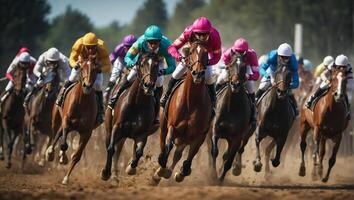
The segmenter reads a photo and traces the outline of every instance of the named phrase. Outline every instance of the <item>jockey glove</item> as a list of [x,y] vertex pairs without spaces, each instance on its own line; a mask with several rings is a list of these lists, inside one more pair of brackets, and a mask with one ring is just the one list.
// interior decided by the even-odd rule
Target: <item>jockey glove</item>
[[158,75],[158,76],[162,76],[166,74],[166,69],[160,69]]

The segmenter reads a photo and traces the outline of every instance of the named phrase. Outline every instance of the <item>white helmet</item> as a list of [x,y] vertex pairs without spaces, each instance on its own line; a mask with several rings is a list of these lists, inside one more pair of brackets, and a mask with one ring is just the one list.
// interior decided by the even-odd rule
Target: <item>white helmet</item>
[[268,57],[265,53],[264,55],[260,56],[258,60],[258,64],[260,65],[267,62],[268,58]]
[[327,56],[323,59],[323,63],[325,66],[329,66],[332,62],[333,63],[334,60],[332,56]]
[[28,52],[24,52],[22,53],[21,53],[19,57],[19,61],[25,63],[29,63],[30,61],[30,54]]
[[349,60],[348,60],[347,56],[346,56],[342,54],[340,55],[338,55],[335,60],[335,65],[338,66],[347,66],[349,64]]
[[293,52],[292,53],[292,49],[290,45],[286,43],[284,43],[280,45],[277,50],[278,55],[282,56],[286,56],[290,57],[291,56]]
[[51,61],[58,61],[60,57],[60,55],[58,49],[57,49],[53,47],[51,48],[46,52],[45,57],[46,55],[46,60]]

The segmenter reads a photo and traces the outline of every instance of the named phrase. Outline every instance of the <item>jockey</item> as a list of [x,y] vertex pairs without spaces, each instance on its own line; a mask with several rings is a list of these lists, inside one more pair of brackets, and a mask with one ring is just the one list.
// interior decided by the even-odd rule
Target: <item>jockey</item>
[[[132,68],[128,76],[125,78],[121,84],[121,86],[115,95],[111,97],[108,106],[111,109],[113,109],[117,99],[124,90],[135,80],[137,73],[135,66],[140,54],[149,52],[156,53],[160,58],[160,65],[159,76],[156,82],[155,96],[158,101],[161,96],[164,76],[172,73],[175,68],[175,62],[172,56],[168,53],[167,48],[171,44],[169,39],[167,37],[163,36],[159,27],[155,25],[150,25],[146,30],[144,34],[138,38],[138,40],[134,43],[125,56],[124,60],[128,68]],[[163,57],[167,64],[167,68],[164,70],[164,66]],[[155,123],[157,123],[159,117],[157,112]]]
[[163,108],[170,95],[175,84],[184,74],[187,69],[185,60],[181,54],[178,50],[182,47],[187,43],[192,43],[196,41],[206,42],[207,46],[206,46],[209,54],[209,58],[208,65],[205,72],[205,80],[208,87],[209,92],[213,107],[215,106],[216,94],[215,95],[214,81],[212,77],[212,71],[213,65],[216,65],[219,61],[221,57],[221,40],[218,31],[213,27],[211,23],[206,17],[201,17],[196,19],[192,25],[187,27],[184,31],[173,43],[168,49],[168,51],[176,60],[180,62],[176,69],[172,74],[172,76],[168,84],[168,87],[164,95],[161,100],[160,104]]
[[52,47],[45,52],[41,55],[40,55],[36,64],[33,70],[34,75],[38,78],[36,83],[32,91],[28,93],[24,101],[24,106],[27,107],[29,101],[32,94],[33,95],[43,84],[43,82],[46,74],[48,70],[47,68],[52,65],[53,66],[58,67],[59,77],[60,75],[60,81],[63,83],[68,80],[70,73],[69,61],[67,57],[61,53],[56,48]]
[[316,78],[316,85],[321,83],[322,80],[320,76],[321,76],[322,72],[330,68],[328,67],[332,66],[333,61],[334,63],[334,58],[331,56],[326,56],[323,60],[323,62],[321,64],[317,66],[315,70],[314,75]]
[[67,89],[70,85],[78,80],[80,72],[80,62],[82,59],[86,59],[91,55],[96,55],[97,62],[96,64],[100,66],[100,70],[97,75],[96,79],[93,85],[94,90],[95,88],[98,105],[98,117],[97,119],[98,123],[102,123],[104,115],[103,100],[102,87],[103,81],[103,77],[102,73],[109,73],[111,69],[111,65],[108,54],[107,49],[103,40],[99,39],[94,33],[91,32],[86,34],[82,37],[78,39],[72,47],[72,51],[70,55],[70,65],[72,68],[71,73],[68,80],[64,85],[63,89],[60,92],[57,99],[56,104],[61,107],[64,99],[64,94]]
[[[258,100],[267,89],[274,83],[275,79],[275,73],[279,64],[288,66],[288,68],[292,74],[292,81],[290,85],[290,89],[295,89],[299,87],[299,86],[298,63],[290,45],[286,43],[284,43],[279,46],[277,50],[273,50],[268,53],[268,57],[267,62],[262,64],[260,67],[260,72],[262,76],[261,82],[258,90],[256,93],[256,100]],[[290,91],[289,95],[290,99],[290,103],[291,103],[294,109],[296,117],[298,114],[298,110],[296,101],[293,94]]]
[[350,119],[350,103],[352,99],[353,83],[353,79],[352,68],[347,57],[348,56],[342,55],[337,56],[334,63],[332,62],[329,67],[328,67],[322,72],[320,76],[322,80],[321,84],[315,92],[306,103],[306,107],[309,108],[314,100],[315,99],[325,92],[330,86],[331,73],[333,69],[340,67],[345,67],[346,71],[347,85],[347,94],[345,98],[349,111],[347,118]]
[[[258,62],[256,53],[254,49],[250,49],[247,41],[243,38],[238,38],[234,43],[233,47],[227,49],[222,58],[225,64],[226,68],[232,67],[229,65],[232,63],[234,55],[240,55],[245,56],[245,63],[247,67],[246,78],[247,78],[246,87],[247,91],[252,103],[252,108],[251,123],[256,122],[255,94],[255,87],[254,82],[258,80],[259,78]],[[222,71],[216,82],[216,90],[223,84],[228,81],[229,75],[229,71],[223,68]]]
[[5,93],[1,99],[0,102],[2,102],[8,97],[14,86],[13,79],[14,81],[13,74],[14,70],[19,67],[24,67],[28,68],[27,73],[26,87],[26,91],[29,92],[31,91],[36,79],[35,75],[33,73],[33,68],[36,63],[36,59],[30,56],[29,51],[27,48],[21,48],[7,70],[6,75],[6,76],[9,80],[9,81],[5,89]]
[[116,83],[116,82],[119,76],[120,77],[123,70],[126,66],[125,61],[124,63],[124,58],[129,49],[133,44],[136,40],[135,36],[133,35],[128,35],[123,38],[123,39],[121,43],[115,47],[114,51],[110,54],[109,58],[112,65],[113,66],[112,71],[104,96],[110,95],[110,93],[112,89]]

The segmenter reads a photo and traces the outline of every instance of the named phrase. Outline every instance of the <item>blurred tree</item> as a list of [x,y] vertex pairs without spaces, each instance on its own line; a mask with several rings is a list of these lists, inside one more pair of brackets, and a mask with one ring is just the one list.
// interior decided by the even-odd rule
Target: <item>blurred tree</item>
[[97,28],[95,32],[104,40],[107,47],[110,52],[113,51],[113,50],[117,44],[121,42],[123,35],[123,34],[122,30],[124,29],[117,21],[113,21],[112,23],[105,27],[101,28]]
[[171,40],[178,37],[185,28],[186,26],[191,24],[194,21],[190,21],[192,20],[192,15],[191,17],[192,12],[199,8],[200,8],[205,5],[205,4],[204,0],[181,0],[181,1],[177,3],[174,11],[174,15],[169,19],[169,22],[167,26],[167,32],[168,38],[169,36]]
[[42,43],[41,51],[44,51],[51,47],[55,47],[59,49],[63,53],[68,56],[69,56],[72,46],[77,39],[82,36],[88,32],[93,31],[93,26],[88,17],[84,14],[77,10],[73,9],[69,6],[66,9],[65,13],[54,18],[50,28],[47,36]]
[[3,75],[11,61],[14,57],[20,47],[25,46],[30,48],[32,54],[35,55],[37,54],[36,49],[38,45],[37,40],[45,33],[48,28],[48,23],[45,17],[49,12],[50,8],[46,0],[34,0],[30,1],[26,0],[1,0],[0,3],[0,50],[0,71],[1,75]]
[[164,32],[166,27],[168,19],[165,3],[161,0],[146,0],[141,8],[139,8],[129,28],[129,32],[138,36],[143,34],[145,30],[149,25],[154,24],[158,26],[163,30]]

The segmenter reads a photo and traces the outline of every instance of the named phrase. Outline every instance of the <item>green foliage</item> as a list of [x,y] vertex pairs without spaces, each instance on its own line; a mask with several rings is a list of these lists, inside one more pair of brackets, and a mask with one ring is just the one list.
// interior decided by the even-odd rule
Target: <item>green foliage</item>
[[69,56],[72,46],[77,39],[82,36],[88,32],[93,31],[93,26],[88,17],[84,14],[77,10],[73,10],[69,5],[66,9],[65,13],[54,18],[48,33],[48,36],[42,42],[42,46],[41,50],[44,51],[51,47],[55,47],[57,48],[66,55]]
[[0,35],[0,67],[1,65],[0,73],[4,74],[8,66],[21,46],[25,46],[30,48],[32,54],[37,54],[36,50],[38,46],[37,39],[41,37],[46,31],[48,27],[48,23],[44,17],[49,13],[50,9],[48,3],[44,0],[30,0],[32,1],[24,0],[1,0],[0,13],[0,28],[1,26]]

